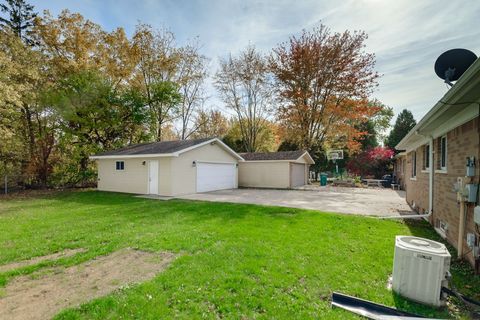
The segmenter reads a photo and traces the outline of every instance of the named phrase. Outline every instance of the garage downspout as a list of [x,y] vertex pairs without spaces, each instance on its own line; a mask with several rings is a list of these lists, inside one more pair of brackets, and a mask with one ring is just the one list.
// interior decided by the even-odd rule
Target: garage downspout
[[434,182],[434,162],[433,155],[434,157],[433,146],[433,138],[431,135],[429,138],[429,214],[430,216],[433,212],[433,202]]
[[[397,219],[420,218],[428,218],[432,215],[433,209],[433,189],[434,177],[433,144],[433,138],[431,135],[429,138],[429,206],[428,213],[426,214],[401,215],[394,216],[390,216],[380,217],[383,219]],[[419,133],[414,132],[418,135],[424,136]]]
[[464,254],[463,251],[463,242],[465,231],[465,224],[466,216],[465,218],[466,212],[465,207],[465,203],[462,199],[460,202],[459,223],[458,239],[457,244],[457,257],[458,259],[462,259]]

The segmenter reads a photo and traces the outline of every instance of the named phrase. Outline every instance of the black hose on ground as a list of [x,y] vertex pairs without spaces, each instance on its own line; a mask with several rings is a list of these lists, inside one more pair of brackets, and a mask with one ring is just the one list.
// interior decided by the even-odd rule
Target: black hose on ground
[[474,319],[480,319],[480,301],[477,301],[464,295],[460,293],[451,285],[452,289],[446,287],[442,287],[441,291],[446,294],[450,296],[455,297],[460,301],[467,307],[469,308],[472,313],[471,315],[473,320]]

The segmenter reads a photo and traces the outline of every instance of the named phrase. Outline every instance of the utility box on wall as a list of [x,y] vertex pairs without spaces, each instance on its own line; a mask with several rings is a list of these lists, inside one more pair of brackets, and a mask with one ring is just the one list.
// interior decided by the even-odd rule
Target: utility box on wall
[[475,157],[471,156],[473,157],[467,157],[466,168],[466,175],[467,177],[471,177],[475,176]]
[[475,224],[479,224],[480,226],[480,206],[476,206],[474,209],[474,220]]
[[465,185],[466,193],[466,201],[471,203],[475,203],[476,201],[478,186],[477,184],[467,184]]
[[467,166],[466,169],[466,175],[467,177],[471,177],[475,176],[475,167],[471,166]]

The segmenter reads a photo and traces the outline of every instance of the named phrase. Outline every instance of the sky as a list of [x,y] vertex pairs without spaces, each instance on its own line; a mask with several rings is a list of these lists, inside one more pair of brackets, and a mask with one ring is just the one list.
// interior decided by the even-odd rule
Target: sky
[[[395,115],[405,108],[412,111],[417,122],[448,90],[442,80],[435,75],[433,68],[435,60],[442,52],[454,48],[466,48],[480,56],[480,1],[476,0],[275,0],[268,1],[230,0],[80,0],[34,0],[30,1],[40,13],[47,8],[55,16],[64,9],[80,13],[85,17],[99,24],[108,31],[122,26],[130,36],[138,22],[147,23],[156,28],[167,28],[174,32],[178,45],[183,45],[198,37],[201,44],[201,52],[210,58],[209,69],[211,74],[215,74],[219,58],[226,57],[229,53],[236,54],[247,46],[252,45],[266,54],[278,44],[287,40],[291,35],[297,35],[304,29],[310,29],[322,23],[336,32],[362,30],[368,34],[365,51],[376,55],[376,69],[381,75],[378,87],[373,96],[394,109]],[[223,106],[217,96],[210,79],[206,89],[210,97],[208,104],[219,108]]]

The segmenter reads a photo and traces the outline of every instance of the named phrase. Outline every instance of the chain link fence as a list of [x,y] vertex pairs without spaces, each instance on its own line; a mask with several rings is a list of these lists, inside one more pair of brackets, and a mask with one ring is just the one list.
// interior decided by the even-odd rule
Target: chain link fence
[[23,190],[25,189],[23,182],[22,182],[24,177],[23,177],[19,175],[13,175],[4,174],[0,182],[1,186],[0,194],[4,194],[5,195]]

